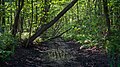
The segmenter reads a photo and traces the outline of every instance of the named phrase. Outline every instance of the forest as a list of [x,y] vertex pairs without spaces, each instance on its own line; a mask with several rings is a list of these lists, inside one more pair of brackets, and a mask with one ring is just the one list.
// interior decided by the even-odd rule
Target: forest
[[120,67],[120,0],[0,0],[0,67]]

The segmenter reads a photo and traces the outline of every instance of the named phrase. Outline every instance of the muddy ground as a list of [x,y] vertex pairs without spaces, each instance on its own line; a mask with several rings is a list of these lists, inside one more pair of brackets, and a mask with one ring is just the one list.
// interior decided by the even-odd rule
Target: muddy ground
[[[51,59],[45,56],[49,55],[46,53],[46,51],[52,49],[48,46],[49,45],[45,43],[38,46],[34,46],[27,48],[25,48],[21,46],[16,47],[16,49],[15,53],[11,58],[9,61],[3,62],[0,63],[0,67],[109,67],[107,55],[105,51],[101,49],[95,48],[97,47],[88,48],[84,48],[80,49],[81,45],[80,47],[80,44],[76,44],[75,42],[68,41],[70,42],[65,42],[65,46],[66,44],[67,46],[68,47],[63,49],[69,49],[68,53],[70,50],[71,52],[69,53],[72,53],[73,58],[61,60],[57,62],[55,61],[57,60],[49,60]],[[67,58],[67,57],[68,56],[64,57]]]

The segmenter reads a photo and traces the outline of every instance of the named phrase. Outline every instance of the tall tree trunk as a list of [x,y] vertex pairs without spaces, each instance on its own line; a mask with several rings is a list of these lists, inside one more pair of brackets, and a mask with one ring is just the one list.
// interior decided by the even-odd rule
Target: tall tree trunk
[[[9,20],[10,24],[10,31],[12,28],[12,24],[13,20],[12,15],[12,9],[14,8],[10,8],[10,22]],[[12,1],[8,1],[10,2],[10,6],[12,6],[13,2]]]
[[[3,1],[0,0],[0,6],[2,6],[1,2]],[[1,21],[1,15],[0,17],[0,23]],[[1,22],[0,25],[1,26]],[[1,31],[1,27],[0,28]],[[1,12],[1,11],[0,10],[0,12]]]
[[[48,22],[48,13],[50,8],[50,4],[51,0],[45,0],[43,1],[44,5],[44,8],[42,12],[43,12],[43,17],[41,19],[42,24],[41,25],[49,23]],[[46,30],[44,34],[43,32],[43,35],[41,37],[44,41],[46,37],[47,39],[47,32]]]
[[2,0],[2,5],[4,8],[2,9],[3,13],[2,20],[2,27],[3,25],[2,30],[4,33],[5,24],[5,0]]
[[108,7],[107,3],[108,5],[107,0],[103,0],[104,13],[105,14],[106,22],[108,29],[107,35],[110,35],[110,21],[109,14]]
[[[31,15],[32,18],[31,19],[29,32],[29,37],[30,38],[31,37],[32,29],[32,24],[34,19],[33,18],[33,0],[31,0],[32,12],[32,17]],[[28,40],[26,44],[26,47],[29,43],[29,39]]]
[[[19,2],[18,6],[18,10],[15,17],[13,28],[12,33],[15,38],[16,35],[19,22],[18,24],[18,22],[20,13],[24,5],[24,0],[18,0]],[[21,1],[21,6],[20,4]]]
[[48,23],[43,25],[42,26],[38,28],[38,30],[34,35],[30,37],[29,42],[30,43],[32,43],[36,38],[42,34],[48,29],[56,23],[70,8],[73,8],[71,7],[75,5],[74,4],[79,0],[74,0],[64,8],[55,18]]
[[[38,7],[36,5],[36,20],[35,18],[36,22],[37,25],[38,18],[37,13],[38,15],[37,9],[38,11]],[[36,1],[37,3],[37,0]]]

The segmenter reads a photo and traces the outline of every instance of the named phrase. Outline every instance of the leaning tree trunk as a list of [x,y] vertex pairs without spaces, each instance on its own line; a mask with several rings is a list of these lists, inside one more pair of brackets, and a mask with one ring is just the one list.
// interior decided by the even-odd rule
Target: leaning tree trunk
[[37,32],[32,36],[29,38],[29,43],[32,43],[36,38],[42,34],[48,29],[56,23],[70,8],[73,8],[71,7],[75,5],[74,4],[79,0],[74,0],[64,8],[56,17],[47,24],[45,24],[38,28]]
[[[20,13],[22,9],[24,4],[24,0],[18,0],[19,2],[18,6],[18,10],[15,17],[13,28],[12,33],[15,38],[16,35],[19,22],[18,24],[18,22]],[[21,1],[21,6],[20,4]]]

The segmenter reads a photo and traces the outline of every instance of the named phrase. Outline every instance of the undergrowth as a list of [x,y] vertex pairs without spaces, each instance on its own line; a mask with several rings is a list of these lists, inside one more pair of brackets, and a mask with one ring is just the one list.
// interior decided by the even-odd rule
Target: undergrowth
[[17,39],[13,37],[10,33],[6,32],[2,33],[0,33],[0,61],[1,61],[9,60],[9,57],[13,54],[14,54],[16,43],[17,45]]
[[106,42],[107,46],[107,50],[109,57],[110,62],[109,60],[110,63],[110,67],[120,67],[120,34],[117,32],[120,32],[120,31],[116,30],[113,30],[111,34],[108,38]]

